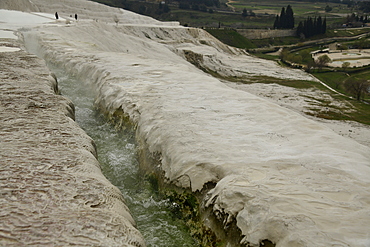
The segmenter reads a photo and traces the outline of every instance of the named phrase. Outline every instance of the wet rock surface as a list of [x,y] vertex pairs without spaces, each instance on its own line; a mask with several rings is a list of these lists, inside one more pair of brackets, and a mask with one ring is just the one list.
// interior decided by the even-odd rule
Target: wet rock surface
[[68,245],[89,246],[145,246],[140,234],[134,226],[134,222],[124,203],[121,192],[102,175],[96,156],[94,143],[73,120],[73,104],[67,99],[55,93],[56,83],[42,60],[23,51],[0,53],[0,194],[0,246],[49,246],[53,245],[62,246]]

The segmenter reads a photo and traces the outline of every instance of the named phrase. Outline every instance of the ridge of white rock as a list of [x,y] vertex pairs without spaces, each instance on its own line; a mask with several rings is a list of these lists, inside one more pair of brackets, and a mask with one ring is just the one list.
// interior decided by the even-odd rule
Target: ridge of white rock
[[[232,222],[236,222],[243,235],[242,243],[257,247],[263,239],[268,239],[280,246],[347,246],[364,247],[370,245],[370,238],[367,225],[370,220],[370,149],[353,140],[342,137],[323,125],[251,94],[228,87],[217,79],[206,74],[188,62],[185,58],[199,63],[204,68],[212,69],[223,75],[251,77],[268,76],[289,80],[315,80],[303,72],[280,67],[272,62],[252,57],[242,51],[222,44],[202,30],[182,27],[173,23],[169,25],[124,11],[103,6],[99,10],[101,18],[98,22],[84,19],[70,25],[44,25],[22,33],[27,48],[43,57],[48,62],[58,66],[97,90],[97,103],[112,113],[121,108],[137,126],[138,136],[148,144],[150,152],[161,154],[161,167],[168,182],[194,191],[201,190],[205,184],[211,182],[217,185],[209,192],[204,202],[223,223],[225,228]],[[86,6],[84,16],[94,18],[88,1],[79,0],[72,3],[67,0],[51,1],[33,0],[41,11],[54,12],[46,6],[67,3],[70,12],[76,12],[80,9],[72,6]],[[117,25],[113,22],[112,13],[118,14],[121,21]]]

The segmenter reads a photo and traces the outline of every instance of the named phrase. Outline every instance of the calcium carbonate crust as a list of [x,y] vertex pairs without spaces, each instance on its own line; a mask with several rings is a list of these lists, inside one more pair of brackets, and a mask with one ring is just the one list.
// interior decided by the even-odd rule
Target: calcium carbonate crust
[[[0,199],[1,214],[0,227],[0,246],[40,246],[61,245],[100,246],[146,246],[143,238],[135,227],[135,223],[128,209],[125,205],[121,192],[106,179],[101,172],[93,141],[74,121],[74,108],[71,101],[57,94],[57,83],[54,76],[50,76],[44,61],[21,50],[14,52],[0,52],[0,120],[1,124],[0,133],[0,181],[2,195]],[[18,45],[8,40],[4,43],[13,47]]]
[[217,71],[222,71],[225,75],[248,76],[262,75],[286,79],[314,80],[301,71],[282,68],[270,61],[255,58],[233,48],[227,48],[201,30],[173,25],[140,23],[116,25],[86,20],[74,25],[44,27],[23,33],[26,47],[40,54],[49,62],[62,68],[68,73],[94,87],[97,93],[97,103],[112,113],[121,109],[136,124],[139,138],[146,141],[151,153],[161,153],[160,166],[169,182],[199,192],[208,182],[216,183],[215,189],[210,190],[204,202],[223,223],[226,229],[230,222],[236,222],[243,235],[242,243],[257,247],[263,239],[268,239],[280,246],[369,246],[367,223],[370,219],[369,180],[370,149],[356,142],[338,135],[323,125],[249,93],[233,89],[201,71],[186,61],[186,50],[202,58],[202,66]]

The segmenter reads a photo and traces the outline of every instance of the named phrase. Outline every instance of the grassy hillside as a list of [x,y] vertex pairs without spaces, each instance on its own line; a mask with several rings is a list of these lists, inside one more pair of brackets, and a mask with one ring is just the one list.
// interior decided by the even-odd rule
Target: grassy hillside
[[[343,23],[345,15],[353,12],[353,8],[348,8],[346,4],[319,2],[277,0],[279,1],[263,0],[259,1],[253,0],[237,0],[226,4],[225,0],[219,7],[211,6],[213,7],[202,6],[195,10],[190,5],[190,9],[180,9],[178,5],[170,3],[162,6],[158,3],[147,2],[131,0],[93,0],[108,5],[123,8],[141,14],[150,16],[163,21],[178,21],[183,25],[198,27],[219,27],[217,26],[236,28],[272,28],[274,22],[275,16],[281,12],[282,7],[287,7],[290,3],[295,14],[296,23],[307,18],[307,16],[315,16],[320,15],[328,17],[328,24],[335,26],[339,26]],[[325,12],[325,6],[330,5],[333,11]],[[248,15],[244,17],[241,15],[244,9],[248,10]]]
[[246,49],[256,48],[257,46],[252,42],[248,39],[243,36],[236,31],[232,29],[206,29],[206,31],[213,35],[215,37],[220,40],[224,43],[234,47]]

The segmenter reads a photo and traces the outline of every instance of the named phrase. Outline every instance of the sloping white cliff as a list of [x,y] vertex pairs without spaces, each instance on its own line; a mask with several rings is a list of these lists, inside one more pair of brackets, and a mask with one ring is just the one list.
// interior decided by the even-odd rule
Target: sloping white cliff
[[[270,76],[288,80],[314,80],[302,71],[283,68],[272,62],[252,57],[243,51],[226,46],[199,29],[187,28],[171,23],[163,23],[125,11],[111,8],[82,0],[69,1],[65,0],[33,0],[39,9],[46,12],[76,13],[86,18],[70,24],[46,25],[22,33],[27,49],[44,57],[46,61],[60,67],[97,90],[97,103],[111,113],[121,109],[136,124],[139,138],[145,141],[151,153],[159,153],[161,158],[160,169],[164,172],[167,182],[195,191],[200,190],[209,182],[216,184],[215,188],[209,191],[204,202],[223,223],[226,229],[231,222],[236,222],[243,235],[242,243],[258,246],[262,240],[268,239],[280,246],[355,246],[362,247],[370,245],[368,223],[370,219],[370,149],[354,141],[338,135],[326,127],[291,111],[246,92],[233,89],[195,67],[187,59],[206,69],[210,69],[227,76]],[[120,20],[117,26],[112,15],[117,15]]]

